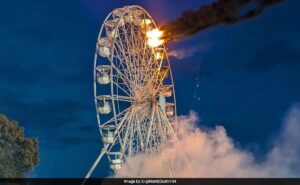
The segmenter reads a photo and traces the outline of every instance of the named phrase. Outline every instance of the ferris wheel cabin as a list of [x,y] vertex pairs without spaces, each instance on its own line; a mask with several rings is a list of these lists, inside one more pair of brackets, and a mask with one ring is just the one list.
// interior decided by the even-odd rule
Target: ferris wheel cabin
[[108,154],[109,164],[110,168],[114,170],[115,171],[120,170],[122,167],[123,162],[122,157],[122,153],[120,152],[108,152],[110,153],[106,153]]
[[103,100],[102,102],[98,103],[97,109],[98,107],[98,112],[101,114],[109,114],[112,110],[111,103],[107,101]]
[[167,104],[166,105],[165,111],[167,116],[168,117],[174,116],[174,104],[170,103],[169,103]]
[[111,82],[110,75],[111,67],[108,65],[101,65],[96,68],[97,70],[97,82],[102,85],[105,85],[110,83]]
[[109,57],[111,54],[112,43],[112,39],[108,37],[102,37],[104,38],[100,38],[98,41],[97,46],[97,51],[100,56],[105,57]]
[[102,136],[102,139],[104,144],[110,144],[114,143],[115,139],[115,135],[114,132],[116,128],[115,125],[104,125],[106,126],[101,126],[102,134],[103,132]]

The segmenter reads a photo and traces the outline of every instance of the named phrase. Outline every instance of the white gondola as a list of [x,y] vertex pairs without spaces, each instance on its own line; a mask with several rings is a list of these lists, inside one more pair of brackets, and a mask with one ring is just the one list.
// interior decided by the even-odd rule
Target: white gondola
[[166,106],[165,111],[167,116],[169,117],[174,116],[174,105],[172,104],[166,104]]
[[97,82],[102,85],[105,85],[110,83],[111,79],[110,74],[110,70],[111,70],[110,66],[106,65],[99,65],[101,66],[97,66]]
[[163,92],[163,93],[166,98],[167,96],[167,98],[172,96],[172,89],[168,89]]
[[121,17],[124,12],[124,10],[127,8],[125,7],[121,7],[123,8],[118,8],[113,10],[113,14],[118,17]]
[[107,132],[106,130],[106,134],[104,131],[103,136],[103,141],[105,144],[109,144],[113,143],[115,138],[114,137],[114,133],[113,132],[108,130]]
[[97,47],[98,54],[103,57],[109,57],[111,53],[112,42],[111,38],[106,37],[102,37],[104,38],[101,38],[98,40]]
[[102,85],[105,85],[110,83],[110,78],[109,74],[105,73],[106,74],[97,74],[97,82]]
[[98,50],[98,54],[103,57],[109,57],[111,52],[110,53],[110,49],[106,47],[99,47]]
[[112,110],[111,103],[107,101],[104,101],[99,103],[97,109],[98,107],[98,112],[101,114],[109,114]]
[[112,38],[116,38],[120,35],[119,34],[118,30],[119,26],[124,26],[125,22],[124,24],[124,19],[122,18],[116,18],[118,19],[109,20],[105,23],[106,29],[106,33],[107,37]]
[[163,97],[168,98],[172,96],[173,94],[173,86],[171,85],[164,85],[161,90],[161,93],[165,96]]
[[109,161],[110,168],[114,170],[115,171],[120,170],[122,167],[122,160],[120,159],[113,159]]
[[107,48],[111,48],[113,44],[112,45],[113,42],[111,38],[107,37],[102,37],[98,39],[98,43],[97,44],[99,47],[104,46],[109,47]]
[[143,19],[141,17],[144,13],[144,12],[138,9],[131,9],[129,10],[128,10],[126,15],[124,15],[124,22],[127,23],[132,24],[132,23],[137,26],[141,26],[139,25],[141,24]]
[[107,28],[116,28],[120,26],[124,26],[124,19],[120,18],[115,18],[117,19],[108,20],[105,24]]
[[104,144],[109,144],[114,143],[116,138],[115,137],[115,133],[116,127],[115,125],[107,124],[105,125],[101,125],[100,128],[102,132],[102,140]]
[[109,164],[110,168],[114,170],[115,171],[120,170],[122,167],[123,161],[121,155],[122,157],[122,153],[120,152],[108,152],[110,153],[106,153],[108,154]]

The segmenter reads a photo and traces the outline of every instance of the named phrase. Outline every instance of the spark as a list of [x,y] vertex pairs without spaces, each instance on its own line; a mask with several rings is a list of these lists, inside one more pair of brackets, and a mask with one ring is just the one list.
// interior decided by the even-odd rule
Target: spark
[[147,42],[149,46],[153,47],[157,47],[162,44],[163,44],[164,40],[159,38],[162,36],[163,32],[158,30],[159,29],[154,29],[152,30],[147,32],[146,35],[148,39],[148,42]]

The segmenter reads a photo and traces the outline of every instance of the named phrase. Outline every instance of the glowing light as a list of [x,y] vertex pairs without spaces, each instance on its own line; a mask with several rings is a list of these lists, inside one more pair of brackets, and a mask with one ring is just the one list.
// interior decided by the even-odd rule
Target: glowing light
[[143,19],[140,25],[141,28],[141,32],[145,34],[147,32],[153,29],[152,25],[150,24],[152,23],[150,19]]
[[150,25],[151,24],[151,20],[149,19],[143,19],[140,25],[142,26],[140,27],[144,27],[143,28]]
[[162,52],[157,52],[155,56],[155,57],[157,60],[161,60],[165,57],[164,56]]
[[158,30],[159,29],[155,29],[150,31],[149,30],[146,34],[147,38],[148,38],[148,42],[147,42],[149,46],[153,47],[157,47],[162,44],[163,44],[164,40],[159,38],[162,36],[163,32]]

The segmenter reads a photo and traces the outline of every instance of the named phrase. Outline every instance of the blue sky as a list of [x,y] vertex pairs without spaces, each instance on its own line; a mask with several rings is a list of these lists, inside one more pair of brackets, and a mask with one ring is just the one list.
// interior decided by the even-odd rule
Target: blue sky
[[[28,136],[39,137],[41,162],[31,176],[46,177],[83,177],[101,150],[101,143],[97,128],[93,98],[92,86],[93,58],[98,31],[106,15],[115,8],[130,4],[140,4],[160,23],[176,18],[183,10],[194,9],[212,0],[191,0],[184,3],[180,0],[107,1],[99,0],[27,1],[12,0],[0,2],[0,112],[15,120],[19,121]],[[222,124],[240,147],[247,148],[261,157],[268,148],[271,140],[278,134],[282,120],[290,106],[300,101],[300,48],[299,1],[287,0],[285,3],[269,8],[259,17],[233,25],[221,25],[204,31],[193,37],[169,45],[169,50],[195,47],[202,48],[191,56],[180,60],[172,58],[171,63],[173,69],[179,114],[186,114],[192,109],[200,115],[202,126],[210,127]],[[98,176],[107,176],[109,172],[105,160],[96,171]]]

